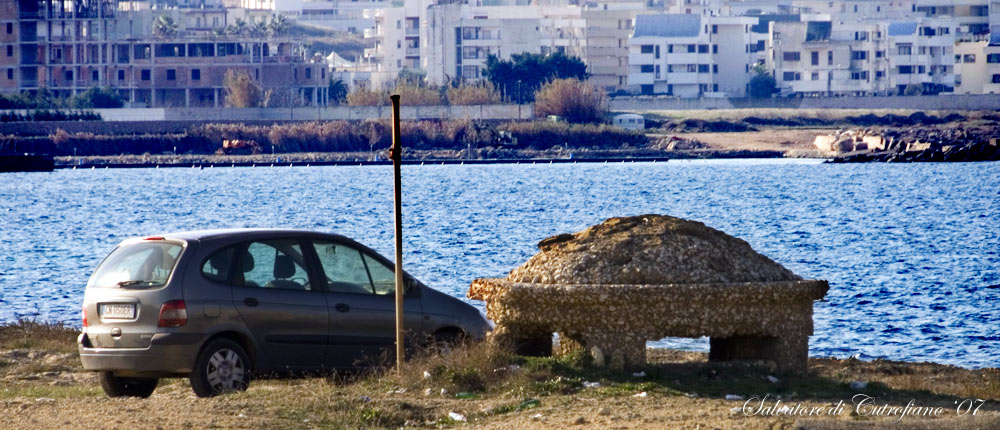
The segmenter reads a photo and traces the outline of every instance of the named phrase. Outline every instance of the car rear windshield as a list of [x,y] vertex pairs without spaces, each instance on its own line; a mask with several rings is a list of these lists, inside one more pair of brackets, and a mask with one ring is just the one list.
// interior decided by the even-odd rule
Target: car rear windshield
[[88,287],[107,288],[144,288],[159,287],[165,285],[175,267],[178,258],[183,248],[180,244],[159,241],[155,242],[142,242],[118,247],[101,263],[90,280]]

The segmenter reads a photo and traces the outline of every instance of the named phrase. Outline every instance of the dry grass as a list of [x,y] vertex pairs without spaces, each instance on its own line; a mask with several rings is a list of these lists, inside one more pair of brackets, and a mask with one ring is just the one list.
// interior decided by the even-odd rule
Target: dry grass
[[[766,363],[708,363],[704,353],[650,349],[644,377],[590,366],[582,354],[559,358],[518,356],[478,344],[461,345],[442,355],[424,350],[408,360],[401,371],[383,370],[337,377],[254,381],[248,391],[207,399],[194,399],[185,379],[164,379],[151,399],[110,400],[104,397],[91,374],[80,371],[74,343],[75,330],[62,326],[21,322],[0,327],[0,428],[64,429],[69,421],[85,428],[98,426],[111,413],[116,417],[111,427],[130,428],[157,421],[165,428],[397,428],[401,427],[438,428],[460,424],[448,417],[451,411],[462,415],[470,424],[483,428],[664,428],[741,428],[755,430],[794,428],[818,430],[933,429],[997,428],[1000,393],[1000,369],[971,370],[929,363],[810,359],[810,374],[801,376],[777,373]],[[869,385],[861,391],[893,405],[904,405],[911,399],[918,405],[944,407],[950,415],[940,419],[912,418],[895,425],[892,418],[859,417],[846,413],[833,419],[801,420],[791,417],[745,417],[730,411],[743,405],[743,401],[726,401],[726,395],[782,397],[786,403],[820,406],[849,400],[858,392],[849,386],[851,381],[865,381]],[[961,399],[985,399],[986,403],[976,417],[955,418],[954,407]],[[600,387],[583,387],[584,381],[600,383]]]
[[595,123],[602,122],[608,109],[608,101],[606,93],[592,85],[575,79],[558,79],[544,85],[535,95],[535,116],[542,118],[551,115],[561,116],[571,123]]
[[977,111],[957,111],[935,110],[905,109],[821,109],[777,108],[747,108],[745,109],[677,110],[626,111],[632,113],[648,114],[670,119],[734,120],[740,120],[747,117],[754,117],[771,119],[792,118],[800,117],[805,118],[814,118],[831,121],[843,120],[848,117],[871,114],[882,116],[891,114],[907,116],[917,112],[943,117],[953,113],[958,113],[970,118],[979,118],[988,113]]
[[446,93],[449,104],[454,105],[475,105],[498,104],[502,102],[500,93],[495,89],[491,83],[487,82],[481,85],[464,85],[457,87],[449,87]]

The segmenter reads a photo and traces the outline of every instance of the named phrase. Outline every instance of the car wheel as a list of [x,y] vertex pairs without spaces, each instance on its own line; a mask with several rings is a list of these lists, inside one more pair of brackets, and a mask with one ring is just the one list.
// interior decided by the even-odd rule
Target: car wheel
[[105,393],[110,397],[131,397],[148,398],[153,392],[157,386],[158,382],[158,378],[141,378],[119,377],[115,376],[112,371],[101,371],[99,375],[100,384]]
[[247,355],[242,346],[230,339],[216,339],[211,341],[203,348],[196,361],[194,369],[189,378],[193,390],[198,397],[209,397],[228,392],[246,390],[250,382],[250,363]]

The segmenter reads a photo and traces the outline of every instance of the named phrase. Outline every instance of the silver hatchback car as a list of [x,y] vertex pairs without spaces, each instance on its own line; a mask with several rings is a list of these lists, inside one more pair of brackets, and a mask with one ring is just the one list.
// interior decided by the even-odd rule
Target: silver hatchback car
[[[307,374],[376,365],[395,356],[395,292],[394,264],[374,251],[344,236],[297,230],[242,229],[186,232],[125,240],[104,259],[88,281],[83,304],[83,330],[77,341],[84,369],[100,372],[101,386],[109,396],[149,397],[162,377],[188,377],[194,392],[201,397],[247,388],[252,376]],[[410,348],[432,341],[447,342],[462,338],[481,340],[492,327],[479,310],[461,301],[435,290],[404,273],[406,288],[404,299],[406,346]]]

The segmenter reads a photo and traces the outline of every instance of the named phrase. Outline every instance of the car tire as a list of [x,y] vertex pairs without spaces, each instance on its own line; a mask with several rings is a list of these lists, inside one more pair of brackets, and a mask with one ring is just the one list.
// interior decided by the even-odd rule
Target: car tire
[[99,375],[100,384],[105,393],[110,397],[131,397],[148,398],[153,392],[158,384],[158,378],[142,378],[120,377],[115,376],[113,372],[109,371],[101,371]]
[[228,392],[247,390],[251,377],[251,368],[249,358],[243,347],[238,343],[229,339],[220,338],[209,341],[202,350],[197,359],[193,370],[189,378],[192,389],[198,397],[211,397]]

